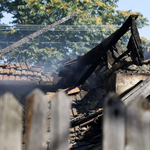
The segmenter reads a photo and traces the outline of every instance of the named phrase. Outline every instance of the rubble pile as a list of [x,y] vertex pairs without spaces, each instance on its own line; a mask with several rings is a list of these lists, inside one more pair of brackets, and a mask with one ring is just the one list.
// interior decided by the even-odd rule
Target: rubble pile
[[[71,122],[70,135],[69,139],[70,149],[84,150],[88,150],[96,148],[101,149],[102,147],[102,124],[103,108],[103,104],[105,100],[105,96],[111,91],[116,92],[121,97],[124,92],[129,92],[126,90],[134,88],[134,86],[149,77],[150,73],[150,69],[149,60],[144,60],[144,55],[142,49],[141,43],[135,21],[138,16],[132,15],[127,20],[122,26],[121,28],[111,35],[101,43],[84,55],[80,55],[76,59],[66,62],[60,69],[59,76],[62,77],[60,82],[58,82],[58,86],[61,82],[60,90],[63,86],[64,89],[68,87],[67,92],[77,87],[79,88],[79,92],[71,92],[73,93],[68,95],[72,103],[71,116]],[[129,42],[127,46],[127,51],[124,51],[121,45],[118,41],[128,30],[131,26],[131,36]],[[125,85],[127,79],[129,82],[129,86]],[[49,138],[48,143],[51,142]],[[122,88],[126,87],[126,89]],[[120,91],[117,89],[121,89]]]
[[[60,68],[58,82],[53,83],[48,81],[40,82],[39,86],[45,93],[48,92],[46,96],[49,100],[48,123],[49,128],[47,134],[47,149],[49,149],[51,140],[50,136],[51,104],[51,100],[56,93],[57,89],[63,89],[68,95],[71,102],[72,107],[70,111],[70,124],[69,147],[72,150],[85,150],[102,149],[102,133],[103,111],[103,105],[105,100],[105,96],[111,91],[115,92],[121,97],[128,93],[133,88],[149,77],[150,73],[150,60],[144,60],[144,56],[136,24],[137,15],[131,15],[122,26],[122,27],[115,32],[102,42],[84,55],[80,55],[75,59],[68,61]],[[126,51],[124,51],[121,45],[118,41],[130,28],[131,30],[131,36],[128,43]]]

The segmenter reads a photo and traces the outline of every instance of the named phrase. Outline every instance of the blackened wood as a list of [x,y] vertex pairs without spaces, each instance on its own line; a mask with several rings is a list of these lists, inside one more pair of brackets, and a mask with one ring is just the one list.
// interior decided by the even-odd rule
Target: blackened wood
[[109,48],[113,45],[115,45],[120,38],[127,32],[129,28],[132,24],[132,18],[134,17],[135,19],[139,16],[135,15],[131,15],[120,28],[121,29],[119,29],[112,34],[102,42],[90,51],[87,53],[82,57],[81,58],[74,69],[74,71],[80,71],[84,66],[92,64],[96,59],[100,59],[101,61],[101,57],[103,57],[106,53]]
[[134,38],[132,34],[131,36],[127,47],[130,52],[131,50],[131,57],[134,64],[138,65],[142,65],[142,61],[144,60],[144,56],[142,60],[141,57],[138,53],[138,47]]
[[26,150],[45,150],[46,148],[46,140],[47,122],[47,108],[48,108],[47,104],[47,100],[43,92],[38,89],[36,89],[33,91],[27,96],[26,105],[27,112],[26,115],[26,147],[25,145]]
[[124,63],[121,61],[119,62],[118,62],[112,66],[109,70],[107,70],[103,77],[103,81],[104,80],[107,78],[114,72],[122,67],[123,67]]
[[136,18],[139,16],[135,15],[131,15],[122,26],[122,27],[115,32],[102,42],[90,51],[84,55],[72,69],[75,75],[73,76],[75,76],[77,72],[81,71],[86,65],[88,65],[92,64],[89,68],[82,76],[79,80],[75,83],[75,86],[82,85],[86,80],[89,77],[99,64],[102,59],[103,56],[107,54],[106,53],[111,46],[115,45],[120,38],[127,32],[129,28],[132,24],[133,18],[137,19]]
[[71,13],[73,14],[66,16],[68,17],[65,17],[58,21],[50,25],[49,26],[37,31],[38,32],[33,32],[35,33],[28,35],[30,36],[27,36],[7,47],[1,50],[1,56],[7,53],[20,46],[30,41],[31,40],[32,40],[36,37],[44,33],[45,33],[51,29],[54,28],[60,24],[68,20],[76,15],[78,13]]
[[114,62],[114,64],[119,61],[131,51],[129,50],[127,50],[117,58]]
[[123,103],[120,100],[115,93],[109,93],[109,94],[105,99],[104,111],[103,122],[103,150],[124,150],[125,140],[125,111]]
[[131,57],[133,57],[132,59],[134,62],[136,58],[137,60],[135,63],[138,65],[142,65],[142,61],[144,60],[144,53],[142,47],[141,41],[137,27],[137,24],[135,20],[136,20],[136,18],[134,15],[132,18],[131,32],[132,34],[131,39],[132,39],[134,43],[133,47],[134,45],[133,49],[134,48],[131,52]]
[[0,150],[21,150],[22,148],[22,114],[22,110],[23,110],[20,104],[19,103],[11,93],[5,93],[4,95],[0,97]]
[[69,74],[70,70],[70,68],[66,67],[62,66],[64,67],[60,67],[59,72],[59,77],[65,77]]
[[94,71],[100,62],[101,59],[97,59],[86,71],[76,83],[75,86],[83,85],[83,84],[87,79]]
[[93,118],[97,117],[97,116],[102,114],[103,113],[102,109],[101,111],[99,111],[84,118],[76,121],[72,121],[71,123],[71,127],[74,127],[84,123],[92,119]]
[[[118,62],[115,64],[108,70],[106,72],[103,76],[99,81],[100,84],[102,85],[105,80],[106,79],[115,71],[121,68],[122,66],[123,68],[124,63],[120,61],[121,62]],[[88,68],[88,69],[79,80],[75,86],[77,86],[82,85],[91,74],[95,69],[97,67],[97,63],[95,63]]]
[[150,63],[150,59],[142,61],[142,64],[149,64]]

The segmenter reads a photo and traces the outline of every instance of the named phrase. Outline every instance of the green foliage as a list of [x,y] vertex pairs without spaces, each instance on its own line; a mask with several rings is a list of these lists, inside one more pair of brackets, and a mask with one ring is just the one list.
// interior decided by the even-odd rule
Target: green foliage
[[145,37],[141,37],[142,47],[143,47],[143,51],[146,51],[149,46],[150,48],[150,41],[148,41]]
[[[69,25],[62,29],[59,29],[63,27],[57,27],[54,31],[50,31],[35,39],[30,43],[24,45],[15,50],[11,53],[4,56],[10,61],[18,62],[25,61],[38,65],[42,65],[46,66],[47,70],[53,71],[60,66],[62,61],[66,59],[71,59],[75,57],[79,54],[85,53],[102,41],[117,29],[118,26],[122,25],[129,15],[133,14],[132,10],[126,11],[122,11],[116,10],[118,0],[72,0],[74,1],[66,0],[18,0],[10,1],[12,0],[7,0],[2,2],[2,6],[5,11],[13,14],[13,24],[29,24],[33,25],[38,24],[43,25],[47,25],[51,24],[68,15],[74,12],[78,12],[77,16],[76,16],[62,24],[65,25]],[[4,40],[11,41],[16,41],[32,33],[34,31],[24,31],[16,29],[16,30],[5,32],[5,37],[0,37]],[[140,28],[146,25],[148,21],[140,12],[136,12],[139,16],[137,21]],[[127,33],[126,35],[122,37],[121,42],[125,48],[131,33]],[[7,44],[1,46],[3,49]]]

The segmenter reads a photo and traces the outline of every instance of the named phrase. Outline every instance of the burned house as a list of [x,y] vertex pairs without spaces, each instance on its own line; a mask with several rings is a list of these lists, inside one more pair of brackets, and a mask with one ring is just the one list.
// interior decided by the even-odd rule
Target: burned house
[[[37,87],[41,89],[45,93],[47,93],[46,97],[49,99],[49,111],[51,108],[51,100],[58,90],[61,89],[65,91],[68,95],[71,102],[72,107],[70,111],[70,117],[71,123],[69,139],[69,148],[72,149],[83,150],[87,149],[88,150],[96,148],[101,149],[102,145],[102,134],[103,110],[104,98],[110,91],[114,91],[124,102],[127,98],[123,97],[132,91],[135,87],[143,86],[141,85],[145,79],[144,86],[147,81],[146,79],[149,77],[150,73],[149,68],[150,70],[149,60],[144,61],[144,56],[139,35],[136,24],[136,20],[138,16],[132,14],[126,21],[119,29],[91,50],[85,54],[79,56],[75,59],[68,61],[62,66],[60,68],[59,77],[54,76],[53,74],[40,72],[42,68],[35,67],[31,67],[28,63],[13,64],[2,64],[0,70],[1,70],[0,79],[0,86],[2,94],[6,91],[10,91],[16,95],[20,99],[25,100],[21,98],[24,97],[33,89]],[[127,47],[127,51],[124,51],[121,45],[118,41],[130,28],[131,30],[131,36],[128,43]],[[47,142],[47,149],[49,149],[52,135],[50,135],[50,126],[49,126]],[[50,110],[48,113],[48,117],[49,123],[51,118]],[[149,93],[145,96],[148,97]],[[130,100],[127,102],[130,103]]]

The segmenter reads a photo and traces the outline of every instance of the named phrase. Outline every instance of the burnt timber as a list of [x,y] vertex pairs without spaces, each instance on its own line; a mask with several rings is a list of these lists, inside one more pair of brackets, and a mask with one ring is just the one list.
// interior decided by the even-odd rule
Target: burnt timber
[[[104,98],[110,91],[114,91],[120,96],[122,101],[126,104],[130,104],[133,95],[139,96],[138,92],[144,90],[149,83],[150,69],[149,61],[145,61],[141,45],[141,43],[135,20],[136,20],[138,16],[130,16],[120,29],[111,35],[101,43],[84,55],[79,55],[76,59],[66,62],[60,69],[59,76],[63,78],[58,82],[57,86],[58,88],[61,82],[61,88],[75,89],[73,87],[79,87],[80,91],[77,93],[69,95],[72,102],[71,116],[70,141],[70,149],[91,150],[97,147],[101,150],[102,140],[102,130],[103,110]],[[131,29],[131,36],[129,42],[127,46],[127,51],[124,51],[118,41],[120,37],[130,29]],[[149,87],[144,93],[147,98],[150,94]],[[122,89],[119,83],[127,83],[128,87],[124,84]]]

